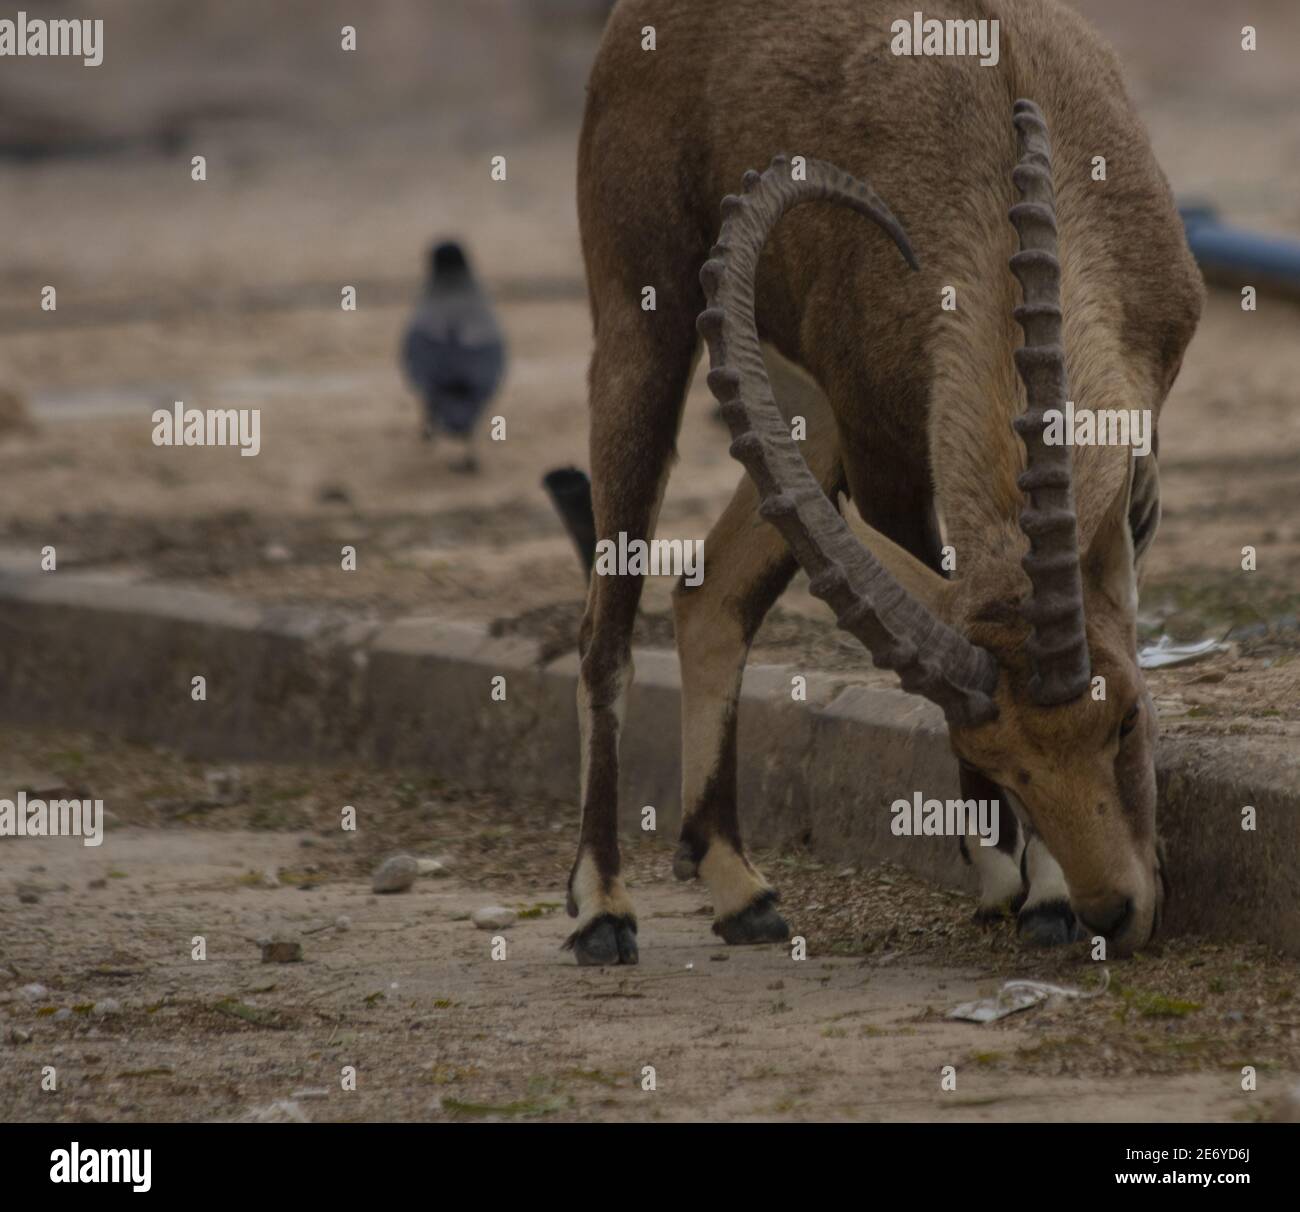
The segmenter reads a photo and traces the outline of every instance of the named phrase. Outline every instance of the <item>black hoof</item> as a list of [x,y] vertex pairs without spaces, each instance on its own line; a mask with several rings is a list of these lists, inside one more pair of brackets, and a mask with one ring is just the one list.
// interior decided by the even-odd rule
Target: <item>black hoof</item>
[[564,945],[565,949],[573,950],[579,966],[603,966],[619,964],[638,964],[638,952],[636,938],[637,923],[631,915],[617,916],[606,912],[595,918],[582,929],[569,936]]
[[1017,921],[1017,931],[1020,939],[1030,945],[1046,947],[1061,946],[1082,939],[1084,935],[1071,908],[1067,902],[1059,900],[1041,903],[1020,912]]
[[762,893],[743,910],[715,921],[712,928],[727,943],[733,945],[757,944],[788,941],[790,934],[788,924],[775,908],[778,897],[775,891],[769,890]]
[[696,878],[698,874],[698,862],[695,856],[694,848],[683,840],[675,851],[673,863],[673,873],[675,878],[680,881],[688,881]]

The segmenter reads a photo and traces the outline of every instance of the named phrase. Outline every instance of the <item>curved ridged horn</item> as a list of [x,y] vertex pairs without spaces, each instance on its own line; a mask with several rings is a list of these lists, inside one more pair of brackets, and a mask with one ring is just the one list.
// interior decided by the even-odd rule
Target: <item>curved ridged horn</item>
[[1049,140],[1044,116],[1033,101],[1017,100],[1012,119],[1019,133],[1021,156],[1012,176],[1021,198],[1008,213],[1019,237],[1020,250],[1011,257],[1010,267],[1022,286],[1024,302],[1012,313],[1024,331],[1024,344],[1013,357],[1027,393],[1027,410],[1012,423],[1026,445],[1027,467],[1016,483],[1029,496],[1018,522],[1031,544],[1023,563],[1033,590],[1023,613],[1033,629],[1027,646],[1031,669],[1030,695],[1043,706],[1073,701],[1087,689],[1090,671],[1085,625],[1075,508],[1072,494],[1070,446],[1045,443],[1046,411],[1050,409],[1063,416],[1068,394],[1064,353],[1061,337],[1060,271]]
[[777,156],[764,174],[745,173],[743,197],[729,196],[722,203],[723,220],[719,239],[699,274],[709,303],[697,324],[709,347],[712,367],[707,380],[734,435],[730,453],[741,461],[759,489],[761,514],[775,525],[810,578],[810,590],[833,609],[840,627],[864,643],[878,666],[896,671],[906,689],[938,703],[951,723],[971,726],[991,720],[998,713],[992,694],[999,674],[993,654],[970,643],[915,599],[853,534],[804,461],[774,400],[761,353],[755,318],[754,284],[758,260],[767,237],[789,207],[820,199],[845,204],[885,229],[913,269],[918,265],[901,225],[869,187],[828,164],[807,158],[805,179],[794,180],[787,157]]

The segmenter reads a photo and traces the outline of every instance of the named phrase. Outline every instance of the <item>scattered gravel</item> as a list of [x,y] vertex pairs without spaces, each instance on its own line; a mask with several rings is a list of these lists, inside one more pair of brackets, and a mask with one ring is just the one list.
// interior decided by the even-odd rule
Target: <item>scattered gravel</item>
[[408,890],[413,884],[419,874],[419,863],[413,858],[404,854],[388,858],[375,872],[372,879],[372,891],[381,894],[398,893]]

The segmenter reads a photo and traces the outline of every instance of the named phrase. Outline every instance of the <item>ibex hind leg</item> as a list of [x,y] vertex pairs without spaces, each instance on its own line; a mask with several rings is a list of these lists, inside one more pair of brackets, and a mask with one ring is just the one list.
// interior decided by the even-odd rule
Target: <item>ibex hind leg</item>
[[996,846],[985,847],[976,839],[961,838],[962,856],[977,869],[981,891],[975,915],[976,922],[991,923],[1015,914],[1019,939],[1032,946],[1061,946],[1083,937],[1071,904],[1063,873],[1041,838],[1033,833],[1026,838],[1006,792],[977,772],[963,767],[960,772],[962,799],[998,799],[999,809],[999,836]]
[[961,839],[962,855],[976,867],[980,881],[980,898],[974,919],[988,923],[1015,914],[1019,939],[1033,946],[1057,946],[1072,942],[1081,936],[1062,871],[1040,837],[1022,830],[1009,794],[978,772],[963,766],[960,771],[962,799],[998,800],[999,837],[996,846],[984,847],[977,840]]
[[[676,637],[682,677],[683,826],[673,871],[681,880],[701,876],[708,884],[715,915],[713,930],[729,944],[777,943],[789,938],[789,927],[777,907],[778,895],[746,855],[741,835],[737,787],[737,707],[748,651],[759,626],[796,571],[796,563],[780,533],[760,517],[754,481],[744,475],[726,509],[706,538],[704,578],[696,588],[679,585],[674,595]],[[788,420],[799,415],[804,421],[803,453],[824,491],[833,492],[842,478],[834,422],[824,395],[811,379],[768,348],[763,349],[776,398]]]
[[1021,861],[1024,880],[1028,891],[1017,918],[1017,933],[1023,941],[1036,946],[1059,946],[1085,938],[1085,933],[1071,907],[1069,891],[1062,870],[1039,835],[1031,834],[1027,839]]
[[[696,340],[691,314],[647,313],[626,305],[602,308],[590,375],[592,496],[597,541],[618,540],[621,532],[629,542],[651,538],[673,451],[681,407],[693,366]],[[601,575],[599,568],[592,576],[579,641],[581,663],[578,689],[582,818],[578,849],[569,879],[568,911],[578,924],[566,943],[581,964],[637,963],[636,915],[622,879],[618,835],[618,752],[627,694],[632,680],[631,636],[644,582],[640,576]]]
[[959,773],[962,800],[984,800],[997,803],[998,836],[995,846],[985,846],[977,839],[961,838],[962,856],[977,870],[980,884],[980,896],[974,919],[979,922],[992,922],[1016,913],[1025,901],[1027,889],[1022,877],[1021,864],[1022,836],[1014,809],[1003,790],[978,772],[963,766]]
[[678,879],[704,878],[708,883],[715,913],[714,932],[731,944],[785,941],[789,928],[775,907],[778,896],[745,855],[740,830],[737,797],[737,706],[749,645],[764,615],[792,578],[797,566],[779,533],[759,519],[757,490],[746,476],[705,542],[705,576],[696,588],[680,584],[674,592],[675,628],[682,680],[683,825],[673,870]]

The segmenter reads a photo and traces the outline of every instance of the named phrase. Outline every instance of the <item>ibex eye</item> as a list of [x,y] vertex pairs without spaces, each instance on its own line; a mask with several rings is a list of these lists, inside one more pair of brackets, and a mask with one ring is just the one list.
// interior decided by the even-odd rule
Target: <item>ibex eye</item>
[[1120,726],[1119,734],[1121,738],[1127,735],[1131,732],[1137,721],[1139,711],[1139,707],[1135,704],[1125,715],[1122,720]]

